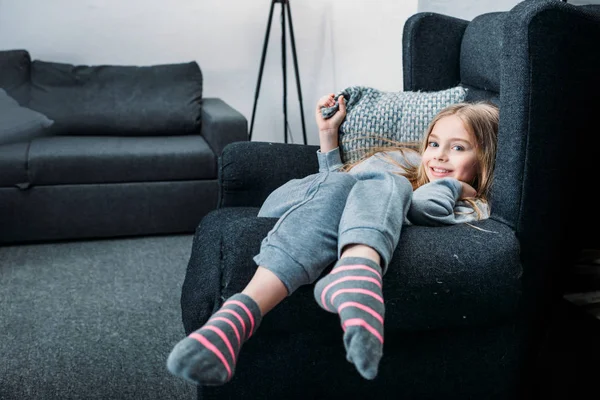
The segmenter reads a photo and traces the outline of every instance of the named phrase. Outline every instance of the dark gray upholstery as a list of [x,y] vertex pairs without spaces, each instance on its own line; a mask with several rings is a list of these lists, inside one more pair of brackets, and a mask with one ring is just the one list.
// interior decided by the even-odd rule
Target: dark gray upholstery
[[202,137],[187,135],[184,136],[155,137],[85,136],[56,136],[32,140],[30,144],[28,160],[29,182],[34,185],[140,182],[215,179],[218,159]]
[[464,32],[460,48],[460,78],[463,85],[496,93],[500,92],[500,63],[498,63],[498,55],[501,54],[501,45],[502,41],[498,40],[502,35],[507,14],[502,12],[481,15],[473,19],[467,26]]
[[16,187],[0,188],[0,214],[2,221],[0,228],[0,240],[8,243],[80,238],[100,238],[120,236],[130,236],[179,232],[193,232],[198,220],[216,207],[216,196],[218,184],[216,180],[196,180],[192,181],[136,182],[116,184],[80,184],[32,186],[24,190]]
[[29,85],[31,73],[31,61],[29,53],[24,50],[10,50],[8,51],[0,51],[0,87],[4,88],[10,96],[14,98],[22,105],[29,103]]
[[[561,273],[575,262],[575,251],[598,239],[596,232],[600,214],[589,208],[587,189],[597,179],[593,162],[600,138],[584,126],[597,126],[596,114],[600,107],[600,74],[596,71],[600,61],[600,17],[587,8],[580,8],[560,1],[525,1],[506,12],[485,14],[469,21],[432,13],[417,13],[405,23],[403,41],[404,90],[439,90],[461,84],[471,89],[470,101],[485,98],[500,104],[500,126],[495,179],[491,195],[492,218],[475,224],[480,230],[467,226],[437,227],[406,226],[383,282],[386,305],[385,347],[378,377],[373,382],[363,380],[346,360],[338,317],[317,307],[310,286],[302,287],[265,317],[259,330],[242,348],[234,379],[221,387],[199,387],[198,399],[314,398],[499,399],[536,398],[544,378],[536,376],[536,365],[548,318],[561,294]],[[273,189],[288,180],[317,172],[316,146],[309,146],[250,142],[227,145],[220,159],[220,208],[205,216],[197,229],[181,295],[182,317],[187,334],[201,327],[228,297],[242,289],[257,268],[251,258],[258,252],[260,242],[276,220],[256,217],[259,206]]]
[[192,134],[200,131],[202,88],[202,75],[197,62],[149,66],[79,66],[34,60],[31,65],[31,83],[29,107],[39,111],[55,121],[52,131],[56,134],[65,135],[173,135]]
[[218,157],[226,144],[247,140],[247,122],[245,117],[221,99],[202,97],[202,74],[197,62],[148,66],[75,65],[30,59],[25,50],[0,51],[0,86],[24,105],[51,118],[55,123],[32,137],[25,137],[15,143],[0,145],[0,243],[193,232],[202,216],[216,208],[218,197]]
[[[471,326],[503,323],[515,313],[520,296],[521,265],[517,256],[519,245],[512,231],[502,224],[489,220],[476,226],[495,233],[491,234],[465,226],[448,226],[442,231],[425,227],[406,227],[389,269],[384,279],[386,304],[386,332],[400,332],[467,327]],[[247,270],[252,272],[257,268],[252,259],[262,240],[275,223],[276,219],[256,218],[257,208],[241,209],[226,207],[214,213],[200,226],[207,228],[206,224],[225,225],[218,230],[225,236],[220,239],[224,260],[218,268],[223,284],[218,298],[227,298],[239,291],[242,280],[240,274],[247,278]],[[289,301],[299,307],[293,312],[283,313],[276,319],[277,330],[292,334],[314,318],[313,310],[298,306],[306,304],[312,300],[308,297],[301,301]],[[202,279],[205,290],[197,286],[188,289],[197,292],[190,296],[202,296],[212,292],[215,281],[205,279],[207,270],[218,269],[212,266],[190,271],[196,284]],[[498,257],[504,254],[510,255],[503,264],[497,264]],[[207,306],[201,301],[194,301],[194,309]],[[242,222],[247,229],[239,229]],[[481,247],[472,245],[481,242]],[[204,261],[215,262],[210,259]]]
[[25,184],[28,184],[27,160],[27,156],[29,147],[29,143],[16,143],[0,146],[0,171],[3,171],[0,175],[0,187]]

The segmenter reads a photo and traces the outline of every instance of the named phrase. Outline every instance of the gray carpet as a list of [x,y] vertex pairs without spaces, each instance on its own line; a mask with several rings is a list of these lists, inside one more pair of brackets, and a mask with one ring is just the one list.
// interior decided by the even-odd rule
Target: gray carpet
[[192,244],[193,235],[177,235],[39,244],[0,247],[0,400],[104,399],[195,399],[195,386],[170,375],[165,366],[167,356],[173,345],[184,336],[179,301],[181,288]]

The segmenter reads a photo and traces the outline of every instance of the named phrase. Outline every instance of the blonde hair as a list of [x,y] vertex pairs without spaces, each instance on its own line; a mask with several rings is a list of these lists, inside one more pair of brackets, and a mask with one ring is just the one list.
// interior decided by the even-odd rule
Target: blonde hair
[[[470,204],[480,218],[481,212],[474,201],[478,200],[487,203],[492,182],[497,148],[497,137],[499,121],[499,108],[488,100],[470,103],[464,102],[451,105],[441,110],[430,123],[421,142],[402,142],[387,140],[391,145],[370,149],[359,161],[343,166],[342,171],[349,171],[354,167],[371,156],[383,157],[391,163],[398,165],[405,171],[397,173],[406,177],[412,184],[413,190],[429,182],[425,169],[421,163],[414,165],[406,158],[406,152],[416,152],[422,155],[428,145],[429,137],[436,123],[441,119],[448,116],[456,116],[461,119],[466,130],[475,137],[478,166],[475,178],[471,184],[477,193],[474,197],[460,199]],[[401,165],[385,153],[389,151],[401,151],[407,165]]]

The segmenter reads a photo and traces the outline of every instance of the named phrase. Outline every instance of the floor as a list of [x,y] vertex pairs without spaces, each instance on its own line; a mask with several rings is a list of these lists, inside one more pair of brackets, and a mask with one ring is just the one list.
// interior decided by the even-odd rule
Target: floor
[[191,249],[192,235],[147,237],[50,243],[0,247],[0,400],[51,400],[55,399],[182,400],[195,398],[195,387],[171,375],[166,368],[166,359],[173,345],[184,336],[179,303],[180,292]]

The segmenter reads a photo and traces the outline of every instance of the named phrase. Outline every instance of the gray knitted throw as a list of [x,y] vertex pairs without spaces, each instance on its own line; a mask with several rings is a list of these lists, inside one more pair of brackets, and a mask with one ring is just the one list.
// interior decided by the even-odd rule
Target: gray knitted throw
[[[343,95],[346,101],[347,112],[346,117],[339,130],[339,145],[343,163],[351,163],[357,161],[373,147],[382,147],[394,145],[390,141],[402,142],[411,141],[420,141],[428,126],[438,112],[447,106],[464,101],[466,96],[466,89],[459,86],[439,91],[425,92],[414,91],[386,92],[369,87],[359,86],[351,86],[339,92],[336,96]],[[337,111],[339,106],[337,100],[335,105],[321,110],[323,118],[329,118]]]

